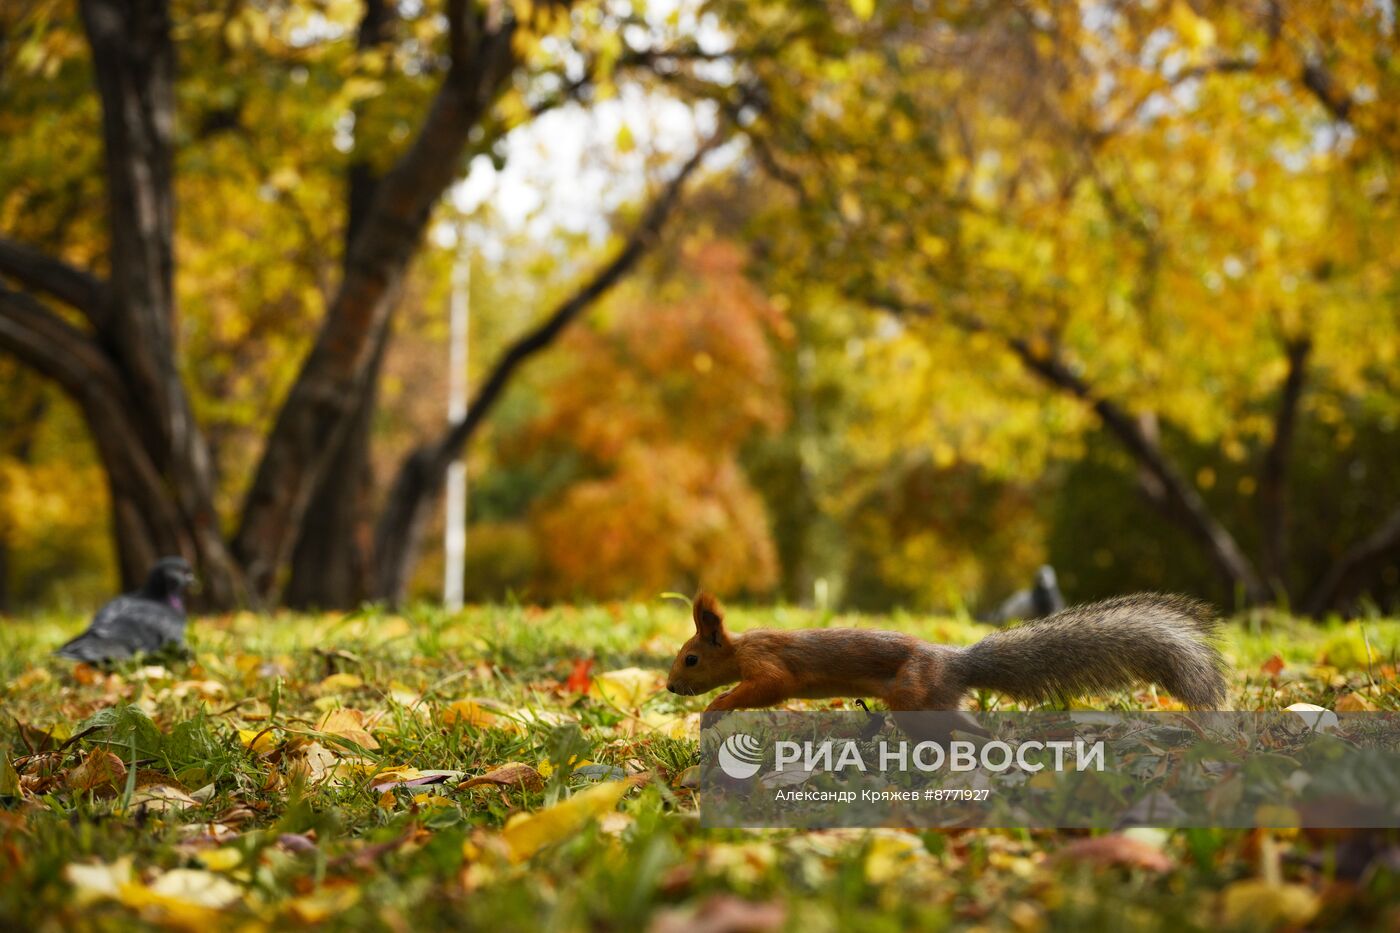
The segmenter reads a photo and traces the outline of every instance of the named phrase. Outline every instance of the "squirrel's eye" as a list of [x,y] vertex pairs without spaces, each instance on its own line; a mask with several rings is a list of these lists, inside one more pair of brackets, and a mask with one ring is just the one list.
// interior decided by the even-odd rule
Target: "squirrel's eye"
[[685,663],[688,668],[698,664],[699,659],[697,655],[691,654],[693,655],[687,655],[685,659]]

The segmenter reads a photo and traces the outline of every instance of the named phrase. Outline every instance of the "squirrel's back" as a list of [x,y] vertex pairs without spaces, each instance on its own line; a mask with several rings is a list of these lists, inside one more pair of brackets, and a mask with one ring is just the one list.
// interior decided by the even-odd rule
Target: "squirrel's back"
[[997,632],[956,653],[951,665],[967,689],[986,688],[1031,701],[1116,690],[1141,680],[1157,683],[1193,709],[1220,709],[1226,698],[1223,660],[1213,642],[1218,624],[1213,610],[1205,604],[1180,595],[1138,594],[1070,608],[1040,620]]

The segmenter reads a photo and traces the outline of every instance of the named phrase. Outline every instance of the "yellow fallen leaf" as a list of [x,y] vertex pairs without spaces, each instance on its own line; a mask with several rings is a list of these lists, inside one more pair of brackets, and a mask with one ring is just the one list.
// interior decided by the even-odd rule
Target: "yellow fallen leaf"
[[323,693],[344,692],[364,686],[364,681],[358,676],[351,673],[337,673],[325,677],[318,685],[316,689]]
[[375,768],[371,775],[371,784],[378,785],[393,782],[411,781],[423,776],[423,772],[413,766],[400,766],[396,767]]
[[339,708],[328,711],[322,718],[316,727],[318,731],[343,737],[367,749],[379,749],[379,744],[367,730],[365,724],[366,716],[361,710],[350,708]]
[[243,853],[236,848],[228,846],[200,851],[195,856],[196,860],[208,870],[218,872],[227,872],[236,868],[243,862]]
[[48,670],[41,667],[33,667],[14,679],[9,686],[14,690],[25,690],[49,682],[52,678]]
[[681,740],[694,739],[700,732],[701,717],[699,713],[678,716],[655,712],[648,712],[641,719],[648,730],[669,738]]
[[632,667],[595,675],[589,690],[591,696],[623,709],[639,708],[645,701],[660,690],[663,685],[662,675],[657,671]]
[[310,894],[295,898],[287,903],[287,909],[299,922],[310,925],[321,923],[353,907],[360,899],[360,888],[349,886],[342,886],[333,888],[324,887]]
[[277,744],[277,738],[273,730],[269,729],[263,730],[239,729],[238,732],[240,741],[242,745],[257,754],[267,754],[274,750]]
[[442,712],[441,717],[444,724],[452,725],[460,722],[468,726],[483,727],[490,727],[501,721],[501,716],[483,706],[481,702],[471,699],[460,699],[449,704]]
[[511,860],[517,863],[526,860],[545,847],[574,835],[599,816],[614,809],[623,796],[635,783],[632,779],[598,784],[576,793],[567,799],[537,812],[518,815],[509,821],[502,832]]
[[865,860],[865,874],[868,882],[875,885],[881,885],[909,874],[911,864],[926,852],[921,840],[916,836],[904,834],[879,834],[872,839]]
[[1279,926],[1302,927],[1309,923],[1320,909],[1321,901],[1311,889],[1301,884],[1274,884],[1261,879],[1246,879],[1229,884],[1222,894],[1222,912],[1225,926],[1269,929]]
[[420,793],[413,796],[412,801],[421,807],[434,808],[450,808],[455,806],[454,802],[448,798],[439,794]]
[[125,856],[112,863],[99,863],[95,864],[71,863],[65,866],[63,873],[65,879],[73,888],[73,903],[80,907],[102,899],[114,899],[118,897],[123,886],[133,883],[134,877],[131,857]]

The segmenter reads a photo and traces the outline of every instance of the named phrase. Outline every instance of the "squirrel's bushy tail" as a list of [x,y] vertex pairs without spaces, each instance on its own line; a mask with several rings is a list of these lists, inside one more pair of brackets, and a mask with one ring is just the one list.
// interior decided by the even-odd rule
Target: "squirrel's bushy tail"
[[961,652],[956,663],[967,687],[993,689],[1030,702],[1115,690],[1142,680],[1157,683],[1193,709],[1221,709],[1226,693],[1222,659],[1213,641],[1218,625],[1211,607],[1187,597],[1157,594],[1138,594],[1070,608],[1051,616],[992,634]]

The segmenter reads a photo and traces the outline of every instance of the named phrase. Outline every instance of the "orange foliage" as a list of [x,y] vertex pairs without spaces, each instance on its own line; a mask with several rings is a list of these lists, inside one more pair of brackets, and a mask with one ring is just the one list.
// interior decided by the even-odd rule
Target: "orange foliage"
[[605,598],[654,594],[663,588],[698,584],[723,593],[765,591],[776,583],[777,563],[764,505],[737,462],[739,447],[757,432],[780,429],[788,413],[771,341],[786,332],[787,322],[744,277],[739,252],[725,243],[701,242],[685,247],[678,281],[658,295],[633,293],[619,304],[607,326],[576,330],[566,341],[565,353],[571,363],[549,389],[547,411],[527,432],[532,448],[565,449],[583,456],[589,475],[537,505],[533,521],[547,568],[551,595]]

